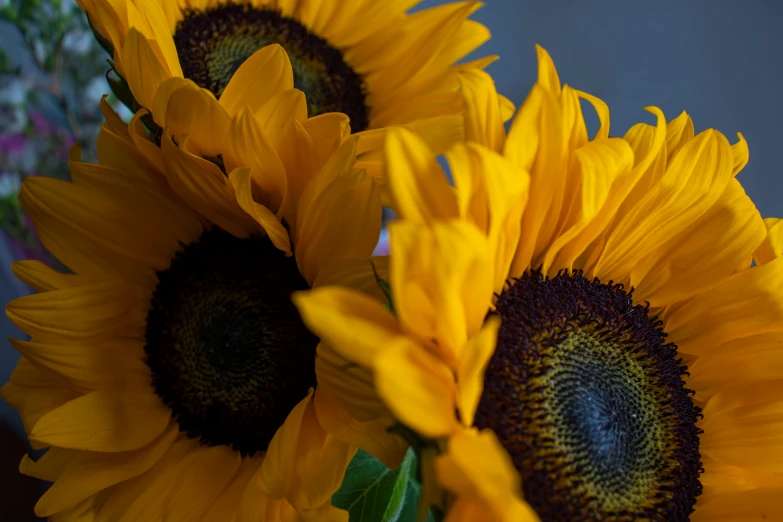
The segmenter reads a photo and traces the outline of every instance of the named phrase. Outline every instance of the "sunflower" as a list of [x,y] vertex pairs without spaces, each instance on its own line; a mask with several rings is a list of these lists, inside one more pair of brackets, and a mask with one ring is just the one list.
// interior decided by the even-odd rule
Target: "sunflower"
[[[458,65],[454,64],[489,39],[489,29],[467,18],[481,5],[477,2],[457,2],[406,14],[418,1],[287,1],[268,0],[236,1],[147,0],[133,1],[81,0],[80,5],[114,52],[114,68],[126,81],[138,104],[154,113],[153,106],[155,92],[170,77],[189,79],[228,106],[236,106],[233,99],[242,91],[264,91],[268,82],[285,81],[306,93],[308,116],[337,112],[348,115],[353,133],[404,124],[423,136],[436,151],[463,137],[462,101],[458,91],[458,71],[487,66],[495,57],[489,57]],[[292,66],[286,73],[260,74],[259,66],[242,67],[260,49],[277,42],[290,58]],[[365,135],[367,148],[374,151],[383,144],[372,132]]]
[[[99,165],[82,163],[75,154],[71,161],[72,183],[40,177],[24,183],[20,198],[47,248],[73,272],[62,274],[34,260],[15,263],[15,274],[39,293],[10,302],[6,313],[32,339],[11,341],[23,357],[2,392],[3,398],[20,412],[33,448],[49,448],[39,460],[23,459],[21,472],[55,483],[36,504],[36,514],[58,520],[132,521],[179,520],[229,521],[280,520],[347,521],[347,513],[329,504],[356,449],[326,432],[320,423],[334,408],[321,407],[314,369],[317,338],[307,331],[289,297],[292,291],[330,283],[344,283],[359,273],[350,266],[370,254],[378,237],[381,213],[377,186],[365,174],[352,168],[356,139],[344,141],[321,169],[296,171],[297,190],[281,194],[253,183],[249,168],[231,169],[227,176],[207,160],[190,156],[164,137],[160,150],[148,138],[139,113],[128,126],[103,103],[106,122],[98,138]],[[282,224],[276,205],[297,194],[289,212],[298,219]],[[296,145],[301,158],[317,157],[316,140],[308,139]],[[191,197],[181,199],[170,186]]]
[[[356,421],[386,420],[422,454],[425,500],[447,509],[447,521],[600,520],[756,520],[777,518],[783,486],[783,360],[779,349],[783,333],[783,231],[780,220],[763,220],[735,177],[749,158],[743,137],[733,146],[715,129],[695,135],[692,120],[684,113],[668,123],[656,107],[657,125],[637,124],[621,138],[609,137],[608,109],[601,100],[562,85],[550,57],[539,48],[539,77],[506,136],[500,123],[498,101],[488,77],[473,72],[463,78],[466,94],[476,102],[468,133],[474,142],[457,145],[446,154],[455,185],[451,187],[423,140],[402,129],[389,135],[385,153],[391,191],[400,220],[390,225],[389,298],[380,301],[336,285],[294,295],[305,322],[334,354],[355,366],[351,374],[365,386],[342,387],[335,372],[318,371],[319,381]],[[591,101],[599,115],[601,129],[589,140],[579,99]]]

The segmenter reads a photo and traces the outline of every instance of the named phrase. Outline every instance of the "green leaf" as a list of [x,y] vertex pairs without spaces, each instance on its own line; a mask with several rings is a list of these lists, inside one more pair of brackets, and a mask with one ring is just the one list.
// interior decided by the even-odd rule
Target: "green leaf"
[[[416,479],[417,461],[414,451],[410,448],[398,470],[391,470],[368,453],[360,450],[349,465],[341,489],[332,497],[332,504],[348,511],[350,522],[410,522],[415,521],[421,490],[421,486]],[[429,512],[426,522],[437,522],[435,516]]]

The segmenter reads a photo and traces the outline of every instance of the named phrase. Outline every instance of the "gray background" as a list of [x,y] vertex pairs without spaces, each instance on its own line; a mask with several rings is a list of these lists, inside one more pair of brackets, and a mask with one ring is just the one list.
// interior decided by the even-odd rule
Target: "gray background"
[[[494,37],[477,55],[499,54],[502,58],[487,69],[496,79],[498,90],[520,105],[536,76],[535,42],[545,47],[553,57],[563,82],[603,98],[612,110],[613,135],[621,135],[632,123],[653,120],[642,108],[647,105],[658,105],[670,119],[685,109],[692,115],[697,131],[715,127],[734,141],[735,132],[742,131],[749,143],[752,160],[739,177],[764,216],[783,216],[779,195],[781,185],[777,154],[781,151],[779,126],[783,118],[783,103],[778,91],[782,75],[783,38],[778,35],[783,19],[783,3],[772,0],[660,0],[653,2],[619,0],[587,1],[565,0],[489,0],[473,17],[490,28]],[[12,505],[28,504],[36,487],[15,474],[22,447],[19,417],[6,404],[0,406],[0,484],[15,486],[0,488],[0,520],[23,520],[10,514]],[[0,319],[0,382],[7,380],[18,356],[2,338],[21,335],[3,315]],[[10,275],[8,252],[0,236],[0,302],[4,304],[25,290]],[[444,2],[424,1],[423,7]]]

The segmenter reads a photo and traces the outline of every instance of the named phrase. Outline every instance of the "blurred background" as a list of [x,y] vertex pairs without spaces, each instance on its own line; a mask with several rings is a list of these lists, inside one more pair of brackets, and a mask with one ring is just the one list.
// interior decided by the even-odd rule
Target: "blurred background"
[[[783,186],[777,161],[783,109],[781,97],[783,42],[779,29],[783,16],[783,4],[774,0],[659,0],[654,2],[551,0],[490,0],[472,17],[490,27],[493,37],[476,55],[498,54],[501,58],[487,69],[495,79],[499,90],[519,106],[536,77],[536,42],[550,51],[563,82],[603,98],[611,108],[613,135],[622,135],[634,122],[654,120],[642,107],[657,104],[670,120],[685,109],[694,120],[697,132],[714,127],[735,141],[736,132],[742,132],[750,146],[750,162],[739,178],[764,216],[783,216],[779,193]],[[85,19],[73,0],[0,0],[0,305],[30,291],[11,275],[10,264],[14,259],[35,258],[50,262],[16,201],[20,180],[33,175],[67,177],[67,151],[71,144],[82,141],[86,158],[94,156],[94,139],[102,119],[97,103],[108,92],[106,55],[93,39]],[[23,522],[34,520],[31,509],[42,488],[37,481],[17,474],[18,463],[27,448],[19,417],[10,407],[0,401],[0,522]],[[7,380],[19,356],[4,339],[23,336],[4,315],[0,316],[0,383]],[[420,9],[445,2],[425,0]],[[596,117],[587,110],[588,121],[595,127]],[[109,101],[120,111],[120,105],[110,97]]]

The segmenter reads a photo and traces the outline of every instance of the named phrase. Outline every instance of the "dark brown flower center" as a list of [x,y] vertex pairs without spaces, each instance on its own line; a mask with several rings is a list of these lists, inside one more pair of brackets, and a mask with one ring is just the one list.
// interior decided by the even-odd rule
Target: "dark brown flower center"
[[284,16],[277,10],[256,7],[245,3],[225,3],[203,10],[191,9],[184,12],[184,17],[176,26],[174,40],[184,76],[219,96],[242,63],[258,50],[267,45],[278,43],[285,49],[291,61],[294,75],[294,86],[305,93],[310,117],[329,112],[342,112],[349,117],[353,133],[368,129],[368,111],[363,78],[344,61],[342,53],[294,19]]
[[155,391],[170,408],[182,431],[206,445],[227,445],[248,456],[265,449],[291,410],[315,384],[315,351],[318,340],[304,326],[290,298],[292,292],[309,288],[292,257],[287,257],[266,238],[240,239],[214,227],[174,256],[169,268],[159,273],[147,320],[145,349]]
[[632,294],[621,286],[586,280],[580,272],[562,272],[551,279],[533,271],[509,283],[499,297],[496,312],[503,319],[496,350],[485,373],[485,386],[476,418],[477,427],[494,429],[522,476],[524,495],[543,521],[629,520],[686,521],[701,490],[698,418],[700,414],[682,380],[686,370],[673,343],[666,343],[661,321],[650,317],[646,306],[633,305]]

